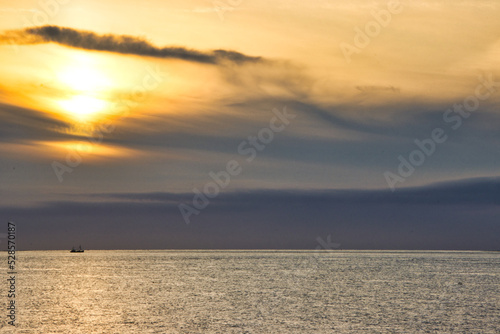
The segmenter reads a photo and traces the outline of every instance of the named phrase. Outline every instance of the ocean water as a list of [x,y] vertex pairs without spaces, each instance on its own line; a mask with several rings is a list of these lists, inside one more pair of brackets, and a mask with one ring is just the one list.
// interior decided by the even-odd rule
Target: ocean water
[[[80,254],[73,254],[66,251],[29,251],[17,253],[16,296],[16,327],[8,326],[5,306],[0,332],[7,333],[274,333],[500,333],[500,253],[475,252],[339,251],[324,252],[304,251],[90,251]],[[2,279],[1,295],[7,300],[8,281]],[[5,259],[3,274],[8,279]]]

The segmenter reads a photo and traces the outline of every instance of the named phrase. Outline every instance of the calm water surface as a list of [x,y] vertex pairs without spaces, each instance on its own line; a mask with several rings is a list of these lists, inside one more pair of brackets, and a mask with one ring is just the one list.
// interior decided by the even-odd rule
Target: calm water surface
[[[17,295],[17,327],[12,331],[3,315],[0,332],[5,333],[263,333],[500,333],[500,253],[474,252],[411,252],[353,251],[316,252],[298,251],[281,252],[267,251],[87,251],[82,254],[72,254],[67,251],[38,251],[34,252],[18,252]],[[8,287],[5,279],[1,290],[5,301]],[[2,268],[6,278],[6,262]]]

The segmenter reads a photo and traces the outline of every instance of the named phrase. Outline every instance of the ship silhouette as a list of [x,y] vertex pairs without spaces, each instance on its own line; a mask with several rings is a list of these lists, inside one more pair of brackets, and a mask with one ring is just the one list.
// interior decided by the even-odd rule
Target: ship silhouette
[[82,253],[85,251],[81,248],[81,244],[78,249],[75,249],[75,247],[71,247],[73,248],[69,251],[72,253]]

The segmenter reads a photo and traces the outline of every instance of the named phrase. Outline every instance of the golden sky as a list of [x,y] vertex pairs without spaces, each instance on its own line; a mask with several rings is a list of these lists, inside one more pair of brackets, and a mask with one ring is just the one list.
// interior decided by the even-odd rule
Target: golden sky
[[[392,164],[397,163],[401,140],[411,143],[412,137],[432,131],[431,114],[439,115],[474,91],[481,75],[499,76],[500,28],[498,3],[494,1],[234,1],[226,7],[218,7],[207,1],[146,1],[140,2],[55,0],[40,3],[24,0],[0,5],[0,30],[3,34],[0,49],[0,103],[32,112],[44,120],[37,124],[32,120],[14,120],[12,114],[5,115],[12,123],[38,128],[39,133],[24,137],[17,135],[0,148],[5,155],[15,151],[18,159],[37,162],[64,161],[67,153],[76,150],[83,155],[84,165],[105,164],[118,165],[144,155],[144,160],[161,161],[175,166],[174,179],[203,179],[205,170],[212,168],[210,161],[228,160],[240,140],[265,123],[272,108],[300,108],[301,116],[285,135],[291,141],[281,157],[271,155],[253,165],[274,166],[277,172],[283,162],[292,160],[297,170],[283,178],[269,178],[259,172],[241,180],[241,186],[287,187],[290,177],[297,177],[301,186],[317,188],[326,183],[334,187],[359,187],[357,172],[366,170],[368,187],[384,186],[379,169],[367,167],[371,160],[387,167],[390,159],[366,158],[372,148],[364,147],[375,140],[380,141],[380,150],[392,157]],[[302,160],[302,153],[292,151],[294,142],[318,143],[318,155]],[[484,113],[496,115],[499,99],[498,95],[489,97]],[[147,189],[165,176],[156,166],[151,173],[160,177],[133,186]],[[99,144],[88,143],[87,137],[102,135],[102,124],[113,127]],[[56,40],[42,27],[51,25],[68,33]],[[434,174],[422,178],[420,183],[445,178],[445,170],[437,167]],[[213,51],[235,52],[249,60],[241,61]],[[324,151],[337,146],[340,152],[326,161]],[[180,48],[187,56],[172,56],[172,48]],[[94,46],[107,38],[114,39],[113,45]],[[174,190],[182,191],[183,182],[175,182]],[[354,152],[346,148],[360,142]],[[489,174],[488,165],[478,174]],[[304,170],[311,170],[315,176],[306,176]],[[161,78],[155,81],[153,73],[161,73]],[[199,141],[211,144],[205,148]]]
[[[0,2],[0,214],[29,222],[25,238],[32,248],[51,248],[69,236],[87,235],[89,247],[151,247],[165,247],[164,240],[169,239],[168,247],[303,247],[325,228],[343,233],[353,247],[418,247],[484,249],[496,244],[498,209],[491,204],[497,199],[500,107],[500,4],[494,0],[436,1],[223,0],[217,1],[18,0]],[[198,191],[207,191],[226,170],[237,171],[205,212],[191,215],[199,229],[184,230],[185,215],[180,204],[193,205]],[[455,237],[442,234],[429,244],[429,226],[454,233]],[[471,232],[469,223],[479,217],[485,226]],[[138,231],[137,220],[149,227]],[[102,231],[103,239],[95,241],[94,237]],[[142,235],[133,246],[128,241]]]

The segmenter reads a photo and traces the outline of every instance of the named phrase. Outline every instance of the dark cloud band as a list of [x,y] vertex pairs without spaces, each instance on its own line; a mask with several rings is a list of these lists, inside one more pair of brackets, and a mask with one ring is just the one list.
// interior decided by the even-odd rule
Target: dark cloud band
[[124,35],[101,35],[88,31],[83,31],[69,28],[54,26],[43,26],[41,27],[29,28],[22,30],[16,30],[7,32],[0,36],[0,43],[25,44],[29,44],[48,43],[52,42],[71,47],[89,50],[114,52],[124,54],[164,58],[172,58],[201,63],[214,64],[225,62],[230,62],[240,64],[248,62],[258,62],[263,59],[260,57],[254,57],[245,55],[236,51],[224,50],[219,49],[206,52],[179,47],[167,47],[159,48],[140,38]]

